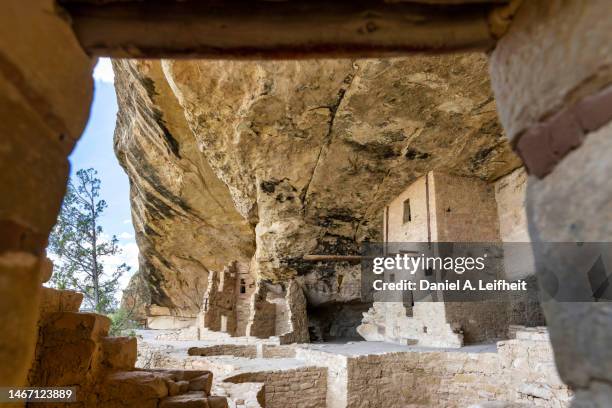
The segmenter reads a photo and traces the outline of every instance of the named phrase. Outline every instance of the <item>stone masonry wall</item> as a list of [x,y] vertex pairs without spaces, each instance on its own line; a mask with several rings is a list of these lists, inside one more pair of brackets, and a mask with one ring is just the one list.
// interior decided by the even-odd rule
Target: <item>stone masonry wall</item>
[[533,326],[545,325],[545,320],[542,309],[539,304],[539,296],[537,285],[535,262],[527,225],[527,216],[525,206],[525,202],[527,182],[527,174],[524,168],[519,168],[495,182],[495,192],[499,221],[500,237],[504,244],[504,270],[505,278],[509,280],[525,279],[528,284],[528,291],[511,293],[508,312],[511,324],[517,324]]
[[202,308],[202,316],[199,320],[203,325],[202,329],[206,329],[225,332],[233,334],[236,328],[236,312],[235,307],[236,301],[237,271],[233,262],[229,267],[224,268],[222,272],[213,271],[209,271],[208,282],[208,286],[204,296]]
[[[387,206],[385,214],[386,219],[384,225],[386,242],[427,242],[428,238],[428,225],[430,222],[427,206],[427,198],[426,177],[421,177],[413,183]],[[403,217],[403,206],[407,199],[409,203],[411,216],[410,221],[404,222]]]
[[[237,262],[236,265],[237,277],[236,286],[236,323],[235,336],[245,336],[250,315],[251,298],[256,288],[255,279],[251,276],[248,264]],[[242,288],[244,288],[244,294],[242,289]]]
[[501,240],[505,242],[529,242],[530,240],[527,223],[527,216],[525,206],[525,198],[527,182],[527,173],[522,166],[495,182],[495,196],[497,204],[497,210],[499,218],[499,228]]
[[188,349],[188,354],[191,356],[216,356],[229,355],[238,357],[257,358],[258,351],[256,345],[245,345],[223,344],[218,344],[204,347],[192,347]]
[[246,335],[261,338],[267,338],[276,334],[276,305],[267,300],[268,289],[264,284],[258,283],[252,295],[249,320],[246,327]]
[[[137,341],[135,337],[109,337],[110,318],[94,313],[83,313],[78,311],[83,297],[81,293],[42,287],[38,326],[38,340],[28,377],[28,387],[74,387],[76,391],[76,401],[63,403],[55,402],[36,404],[43,408],[60,408],[74,406],[85,408],[171,408],[201,406],[221,408],[227,408],[226,397],[211,396],[212,373],[202,370],[175,370],[171,371],[163,370],[149,371],[134,369],[137,358]],[[24,404],[16,403],[8,406],[20,408]]]
[[236,383],[265,383],[265,408],[322,408],[326,406],[327,382],[327,369],[323,367],[304,367],[291,370],[244,373],[226,378],[223,382]]
[[439,242],[496,242],[500,241],[499,230],[499,225],[493,185],[476,178],[462,177],[453,176],[439,172],[431,172],[430,190],[433,194],[430,205],[432,213],[435,213],[435,220],[432,224],[432,240]]
[[529,406],[555,408],[568,407],[572,393],[560,379],[555,368],[551,345],[544,329],[526,329],[516,332],[517,339],[497,342],[497,352],[492,348],[474,347],[454,351],[422,348],[407,352],[367,353],[340,355],[298,348],[298,357],[320,365],[327,365],[330,369],[328,384],[328,408],[373,408],[377,407],[394,408],[410,407],[415,408],[462,408],[484,401],[503,401],[524,403]]
[[[389,204],[385,213],[385,235],[388,242],[500,242],[498,215],[494,184],[472,177],[463,177],[433,171],[417,180]],[[443,293],[444,303],[420,305],[417,301],[414,306],[398,304],[376,304],[364,317],[359,333],[368,340],[383,340],[396,342],[417,341],[419,345],[428,346],[459,347],[464,342],[468,344],[505,338],[510,321],[509,312],[511,308],[508,301],[468,302],[453,302],[452,292]],[[497,268],[501,276],[501,262],[493,265],[491,260],[487,266]],[[527,323],[524,319],[517,318],[511,322],[517,324]],[[526,307],[522,307],[517,315],[526,315]],[[409,207],[410,217],[405,216]]]

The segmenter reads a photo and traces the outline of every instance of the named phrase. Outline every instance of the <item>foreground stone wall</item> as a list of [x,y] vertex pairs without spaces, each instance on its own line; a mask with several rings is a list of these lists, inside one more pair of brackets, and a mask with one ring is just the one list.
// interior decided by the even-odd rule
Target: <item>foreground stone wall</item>
[[[524,1],[508,32],[498,43],[490,58],[490,72],[500,119],[509,138],[523,159],[529,173],[526,201],[530,236],[533,242],[539,281],[544,282],[564,282],[571,296],[584,302],[547,301],[543,305],[561,377],[576,390],[575,407],[608,407],[612,398],[612,308],[608,302],[595,302],[593,288],[586,288],[579,283],[589,279],[585,274],[600,255],[586,256],[576,247],[571,252],[567,247],[559,248],[554,242],[609,242],[612,238],[612,184],[609,176],[612,172],[612,117],[610,108],[612,95],[612,54],[610,47],[612,32],[611,6],[609,0]],[[612,262],[609,255],[603,254],[601,260],[609,266]]]
[[0,306],[2,317],[2,326],[8,328],[0,338],[0,384],[4,386],[24,386],[37,340],[37,325],[41,284],[48,279],[50,272],[45,252],[48,235],[56,220],[65,191],[69,168],[67,157],[84,129],[88,116],[93,93],[92,71],[94,62],[81,48],[67,20],[52,0],[35,0],[27,3],[19,0],[3,1],[0,17],[0,182]]
[[34,357],[31,363],[27,385],[33,387],[74,387],[76,394],[76,403],[40,403],[40,407],[68,407],[76,405],[85,408],[174,408],[198,406],[208,406],[212,408],[228,408],[225,397],[211,396],[212,374],[207,371],[143,371],[135,369],[137,357],[137,343],[134,337],[109,337],[110,319],[103,315],[78,312],[83,298],[82,294],[70,291],[43,288],[38,324],[38,340]]

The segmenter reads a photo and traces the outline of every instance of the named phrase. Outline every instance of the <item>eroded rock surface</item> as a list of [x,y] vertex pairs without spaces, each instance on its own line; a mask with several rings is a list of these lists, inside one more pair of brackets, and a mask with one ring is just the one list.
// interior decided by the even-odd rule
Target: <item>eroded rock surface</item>
[[115,63],[116,81],[120,110],[115,140],[117,153],[131,180],[134,222],[141,254],[141,268],[152,293],[150,302],[171,308],[176,313],[195,313],[205,289],[207,270],[220,269],[232,261],[251,262],[251,273],[260,279],[281,283],[299,275],[311,305],[354,299],[359,293],[341,287],[356,281],[355,266],[339,263],[310,263],[302,260],[304,254],[355,254],[364,240],[381,240],[382,207],[415,179],[433,169],[492,181],[519,166],[519,161],[510,150],[498,122],[489,83],[485,55],[459,54],[395,59],[250,62],[214,61],[124,61]]

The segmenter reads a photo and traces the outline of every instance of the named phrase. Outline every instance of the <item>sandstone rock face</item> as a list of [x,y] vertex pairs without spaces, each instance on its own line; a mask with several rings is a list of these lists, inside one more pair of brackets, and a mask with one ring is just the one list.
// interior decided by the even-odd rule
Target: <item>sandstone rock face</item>
[[115,64],[118,103],[121,107],[115,139],[117,156],[129,175],[131,185],[132,211],[140,253],[141,270],[147,285],[137,292],[154,304],[170,308],[177,313],[196,316],[206,285],[208,269],[221,269],[228,259],[248,262],[254,250],[253,227],[235,210],[226,186],[218,180],[200,153],[190,130],[185,123],[183,111],[170,90],[157,63],[130,63],[122,61]]
[[205,289],[207,270],[218,270],[232,261],[250,263],[252,274],[259,279],[282,283],[299,276],[309,303],[317,305],[359,297],[358,291],[344,291],[341,284],[356,282],[358,267],[340,263],[311,263],[302,261],[303,254],[356,254],[363,240],[381,240],[382,207],[414,180],[431,169],[492,181],[520,166],[517,157],[512,154],[498,124],[488,79],[486,57],[479,54],[459,54],[441,57],[421,56],[397,59],[248,62],[214,61],[115,62],[116,81],[120,110],[115,140],[117,154],[131,181],[134,222],[141,254],[141,268],[151,291],[151,303],[168,307],[176,314],[195,314]]

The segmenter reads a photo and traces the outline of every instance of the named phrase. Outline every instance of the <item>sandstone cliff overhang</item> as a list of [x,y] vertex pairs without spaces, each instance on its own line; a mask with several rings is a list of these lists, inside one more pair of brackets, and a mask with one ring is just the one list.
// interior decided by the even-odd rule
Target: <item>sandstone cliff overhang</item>
[[493,181],[521,165],[517,157],[512,153],[498,123],[488,78],[486,57],[481,54],[459,54],[447,56],[418,56],[394,59],[245,62],[229,61],[115,61],[116,81],[120,110],[115,137],[117,156],[130,177],[134,222],[141,254],[141,268],[150,285],[152,303],[168,307],[179,314],[195,315],[204,292],[208,269],[218,270],[233,261],[249,264],[254,277],[272,282],[285,282],[295,276],[314,274],[317,279],[333,279],[341,263],[315,263],[302,261],[305,254],[356,254],[363,240],[380,240],[383,206],[418,177],[433,169],[459,175]]

